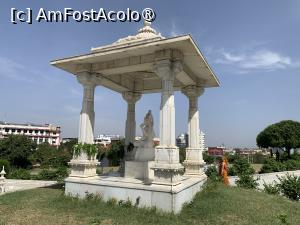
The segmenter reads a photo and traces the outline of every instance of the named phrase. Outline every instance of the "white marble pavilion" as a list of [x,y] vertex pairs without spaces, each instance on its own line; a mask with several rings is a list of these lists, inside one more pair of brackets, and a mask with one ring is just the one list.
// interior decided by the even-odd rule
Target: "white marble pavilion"
[[[70,163],[72,170],[71,174],[66,180],[66,193],[83,197],[88,193],[100,193],[106,201],[111,198],[122,200],[129,199],[140,207],[156,207],[165,211],[172,211],[176,213],[180,211],[183,203],[190,201],[201,188],[206,179],[203,169],[204,164],[199,138],[199,120],[198,99],[204,92],[205,88],[218,87],[219,82],[194,41],[190,35],[186,35],[170,38],[164,38],[152,28],[150,23],[145,22],[144,27],[140,29],[136,35],[122,38],[110,45],[94,48],[87,54],[60,59],[52,61],[51,64],[76,76],[84,91],[83,95],[82,110],[80,114],[79,137],[79,143],[93,143],[94,137],[94,93],[96,86],[103,86],[119,93],[127,103],[127,115],[125,135],[125,146],[136,145],[134,141],[136,133],[135,104],[141,98],[142,94],[161,92],[159,131],[160,145],[148,150],[153,152],[153,157],[148,154],[147,158],[135,157],[136,151],[126,152],[122,176],[97,176],[96,172],[97,160],[90,159],[83,153],[78,157],[74,157]],[[175,144],[175,114],[174,91],[181,91],[189,99],[189,115],[188,122],[189,146],[186,150],[186,158],[182,166],[179,161],[179,151]],[[137,151],[142,147],[136,146]]]

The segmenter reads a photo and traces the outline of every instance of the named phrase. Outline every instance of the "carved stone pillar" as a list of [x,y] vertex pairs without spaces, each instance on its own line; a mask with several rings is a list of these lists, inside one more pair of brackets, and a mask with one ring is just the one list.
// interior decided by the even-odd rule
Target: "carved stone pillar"
[[135,140],[136,130],[135,111],[135,105],[137,101],[141,98],[141,93],[133,92],[127,91],[129,92],[124,92],[122,95],[124,99],[127,103],[127,115],[125,133],[125,160],[133,160],[134,155],[131,153],[133,153],[133,149],[129,149],[131,145],[133,148],[133,144]]
[[204,93],[204,88],[198,87],[194,85],[190,85],[182,89],[182,93],[188,97],[189,101],[189,108],[188,125],[189,145],[186,150],[186,159],[183,163],[185,167],[185,173],[188,175],[203,175],[203,166],[205,163],[202,156],[203,150],[201,147],[200,142],[199,116],[198,103],[198,97]]
[[[79,129],[79,137],[78,142],[81,143],[94,144],[94,121],[95,117],[94,108],[94,93],[96,85],[96,77],[88,72],[81,72],[77,74],[77,79],[79,83],[83,85],[83,94],[82,109],[80,114]],[[97,159],[92,159],[88,157],[86,153],[82,152],[78,157],[74,155],[72,160],[68,163],[72,168],[70,176],[81,177],[87,177],[96,176],[96,166],[100,163],[98,163]]]
[[155,148],[155,165],[152,169],[154,170],[154,183],[178,184],[181,180],[181,176],[180,174],[183,168],[183,167],[179,162],[179,150],[175,143],[175,113],[174,94],[174,90],[173,90],[175,74],[182,69],[180,61],[173,62],[169,60],[161,60],[156,63],[154,71],[161,78],[162,82],[161,100],[160,111],[160,145]]

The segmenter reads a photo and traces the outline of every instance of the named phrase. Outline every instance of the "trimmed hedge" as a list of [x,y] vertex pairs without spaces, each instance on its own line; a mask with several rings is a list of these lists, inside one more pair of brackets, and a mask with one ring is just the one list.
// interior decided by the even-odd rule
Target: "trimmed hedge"
[[260,173],[265,173],[278,172],[287,171],[300,170],[300,160],[292,159],[281,162],[276,160],[272,158],[270,158],[266,160],[262,167],[260,171]]
[[68,171],[66,167],[61,167],[55,170],[49,170],[45,169],[38,173],[40,174],[37,175],[32,177],[33,179],[40,180],[56,180],[60,182],[62,182],[68,175]]
[[13,169],[8,176],[8,178],[13,179],[29,180],[31,179],[31,176],[29,170],[28,170],[21,168],[19,169]]

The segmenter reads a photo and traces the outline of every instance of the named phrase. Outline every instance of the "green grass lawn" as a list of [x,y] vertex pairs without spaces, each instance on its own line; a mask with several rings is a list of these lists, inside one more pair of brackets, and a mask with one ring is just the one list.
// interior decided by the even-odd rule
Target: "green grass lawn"
[[[98,200],[80,200],[64,196],[62,189],[48,188],[42,188],[6,194],[0,197],[0,224],[21,225],[35,224],[40,225],[46,224],[53,225],[68,224],[77,225],[81,224],[88,225],[138,224],[136,225],[145,224],[161,225],[174,224],[198,224],[227,225],[247,224],[252,225],[256,224],[263,225],[290,224],[300,225],[300,203],[291,201],[281,197],[269,195],[255,191],[236,188],[237,187],[225,187],[220,184],[215,185],[210,185],[195,197],[193,204],[186,205],[179,215],[166,214],[153,210],[119,207],[121,206],[111,206]],[[281,223],[279,219],[280,214],[287,215],[287,223]]]

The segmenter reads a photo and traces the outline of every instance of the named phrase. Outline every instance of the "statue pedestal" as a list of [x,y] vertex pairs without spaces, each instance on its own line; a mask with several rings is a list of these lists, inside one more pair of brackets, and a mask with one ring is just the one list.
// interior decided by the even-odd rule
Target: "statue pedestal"
[[154,164],[154,161],[139,162],[137,161],[125,161],[125,178],[133,178],[141,180],[144,180],[145,183],[150,183],[154,178],[154,171],[150,169],[152,168]]
[[155,157],[155,149],[152,147],[141,147],[137,146],[136,148],[135,146],[135,155],[134,160],[140,162],[154,161]]
[[147,145],[143,145],[143,142],[137,142],[133,152],[134,156],[134,161],[129,160],[125,162],[125,171],[124,176],[128,178],[132,178],[144,180],[144,182],[149,183],[153,180],[154,176],[154,171],[150,169],[152,168],[154,164],[155,154],[155,150],[152,142],[148,143],[145,144]]

